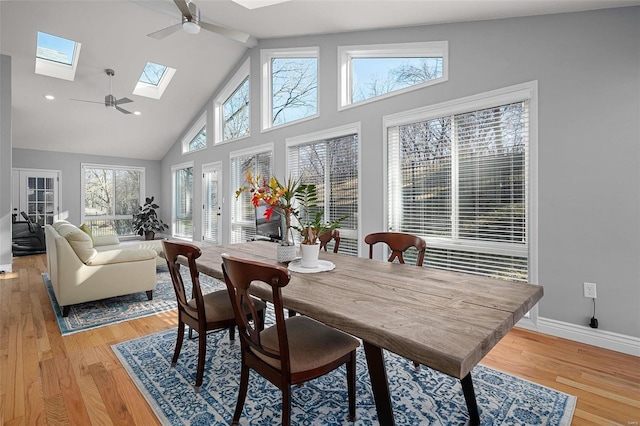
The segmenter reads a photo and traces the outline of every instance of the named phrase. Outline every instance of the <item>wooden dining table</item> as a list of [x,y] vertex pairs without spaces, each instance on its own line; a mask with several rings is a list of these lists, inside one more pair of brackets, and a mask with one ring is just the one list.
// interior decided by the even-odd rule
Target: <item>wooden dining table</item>
[[[473,368],[543,296],[543,286],[403,264],[404,265],[340,254],[321,252],[320,259],[332,262],[335,266],[334,270],[315,273],[291,272],[291,281],[282,291],[283,303],[285,307],[362,339],[372,386],[379,423],[383,425],[394,425],[393,411],[384,362],[384,349],[460,380],[469,415],[469,424],[480,424],[480,418],[471,373]],[[234,256],[276,265],[276,244],[264,240],[245,243],[205,247],[196,263],[200,272],[222,280],[221,254],[225,253]],[[254,284],[251,292],[269,301],[270,295],[266,285]]]

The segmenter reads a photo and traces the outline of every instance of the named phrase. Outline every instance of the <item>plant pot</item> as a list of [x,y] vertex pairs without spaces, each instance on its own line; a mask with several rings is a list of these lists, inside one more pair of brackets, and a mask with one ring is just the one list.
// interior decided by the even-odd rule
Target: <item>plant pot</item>
[[319,242],[315,244],[301,244],[301,257],[302,255],[301,263],[302,268],[315,268],[318,266],[319,246],[320,248]]
[[290,262],[296,258],[297,251],[297,247],[294,245],[282,245],[278,244],[277,247],[277,262],[283,263]]
[[154,240],[155,236],[155,232],[153,231],[145,231],[144,236],[145,236],[145,240]]

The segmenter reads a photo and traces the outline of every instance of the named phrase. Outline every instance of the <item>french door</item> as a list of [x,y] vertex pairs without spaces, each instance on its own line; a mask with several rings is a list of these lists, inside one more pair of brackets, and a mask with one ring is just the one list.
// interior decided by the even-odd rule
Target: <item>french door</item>
[[20,212],[25,212],[31,221],[40,225],[51,224],[58,219],[59,213],[59,185],[60,171],[31,169],[12,169],[12,213],[17,221],[24,220]]
[[222,181],[222,164],[219,162],[202,165],[203,186],[203,198],[202,196],[203,203],[202,226],[203,232],[202,239],[203,243],[208,243],[217,245],[221,244],[220,236],[221,234],[220,230],[222,209],[222,199],[221,195]]

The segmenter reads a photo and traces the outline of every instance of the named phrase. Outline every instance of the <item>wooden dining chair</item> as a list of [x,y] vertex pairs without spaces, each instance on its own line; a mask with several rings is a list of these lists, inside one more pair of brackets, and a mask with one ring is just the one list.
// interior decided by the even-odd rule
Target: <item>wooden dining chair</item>
[[369,245],[369,259],[373,259],[373,247],[378,243],[385,243],[392,252],[387,261],[392,262],[397,259],[399,263],[405,264],[403,255],[405,251],[412,247],[417,250],[416,266],[422,266],[423,264],[426,248],[426,242],[421,238],[412,234],[397,232],[380,232],[368,234],[365,238],[365,243]]
[[318,240],[320,241],[320,249],[325,249],[323,250],[328,251],[327,246],[329,242],[333,239],[335,241],[333,249],[333,253],[338,253],[340,242],[340,234],[338,230],[334,230],[325,233],[318,236]]
[[[228,329],[230,340],[234,340],[236,321],[233,308],[227,290],[220,290],[205,294],[202,293],[199,278],[199,273],[196,266],[195,260],[201,256],[201,250],[197,246],[186,243],[163,241],[164,252],[176,296],[178,307],[178,334],[171,366],[175,367],[180,353],[184,337],[185,324],[190,327],[190,331],[196,329],[198,336],[198,359],[195,388],[195,392],[199,393],[203,380],[206,349],[206,339],[207,331],[224,329]],[[184,256],[188,262],[191,284],[190,296],[185,287],[183,277],[179,270],[178,257]],[[263,318],[265,306],[264,302],[254,299],[255,313]]]
[[[365,238],[365,243],[369,245],[369,259],[373,259],[373,246],[379,243],[385,243],[392,253],[387,261],[392,262],[397,259],[399,263],[403,264],[405,263],[403,254],[409,249],[413,247],[417,250],[416,266],[421,266],[423,265],[426,248],[426,242],[420,237],[408,233],[392,232],[369,233]],[[419,368],[420,364],[413,360],[414,367]]]
[[[281,290],[290,282],[290,275],[286,268],[233,257],[223,253],[222,268],[229,295],[232,300],[240,337],[242,362],[239,393],[232,426],[239,423],[247,393],[250,368],[254,370],[282,391],[282,414],[281,425],[290,426],[291,406],[291,387],[324,375],[346,363],[349,410],[349,421],[355,421],[355,378],[356,350],[360,342],[349,335],[305,316],[296,316],[285,319]],[[274,306],[275,325],[260,331],[241,307],[245,303],[254,317],[257,309],[249,293],[252,282],[262,282],[268,285]]]

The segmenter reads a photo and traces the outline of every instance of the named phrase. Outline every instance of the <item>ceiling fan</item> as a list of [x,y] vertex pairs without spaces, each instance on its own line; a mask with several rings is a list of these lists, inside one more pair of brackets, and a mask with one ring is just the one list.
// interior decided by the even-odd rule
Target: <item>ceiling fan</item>
[[173,0],[180,11],[182,15],[182,22],[149,34],[147,36],[160,40],[180,30],[181,29],[187,33],[192,34],[197,34],[202,29],[216,33],[244,44],[250,47],[257,45],[257,41],[249,34],[244,32],[201,21],[200,9],[194,2],[185,0]]
[[[112,82],[111,80],[115,73],[113,69],[106,69],[105,71],[109,78],[109,94],[106,95],[104,99],[104,103],[105,107],[115,109],[125,114],[131,114],[131,112],[124,109],[118,105],[133,102],[131,99],[127,98],[116,99],[116,97],[110,93],[112,93]],[[70,100],[77,101],[93,103],[102,104],[103,102],[86,100],[76,99],[72,99]]]

